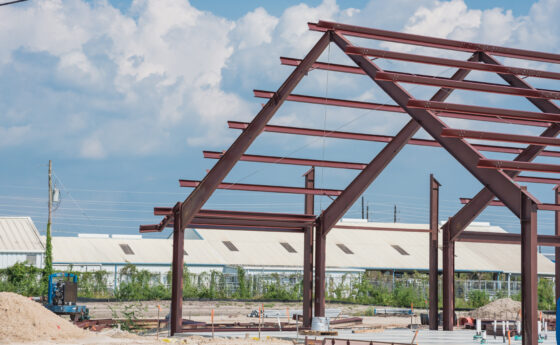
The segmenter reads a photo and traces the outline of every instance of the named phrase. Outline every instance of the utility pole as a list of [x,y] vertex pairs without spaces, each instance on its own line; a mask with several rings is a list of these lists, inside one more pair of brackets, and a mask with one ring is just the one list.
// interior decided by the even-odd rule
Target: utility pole
[[367,220],[369,223],[370,218],[369,207],[369,201],[366,206],[366,212]]
[[45,261],[43,273],[44,288],[46,288],[49,276],[52,272],[52,245],[51,232],[52,210],[53,193],[52,184],[52,162],[53,161],[49,160],[48,177],[48,217],[46,235]]
[[398,222],[397,221],[397,207],[395,203],[394,208],[394,223]]

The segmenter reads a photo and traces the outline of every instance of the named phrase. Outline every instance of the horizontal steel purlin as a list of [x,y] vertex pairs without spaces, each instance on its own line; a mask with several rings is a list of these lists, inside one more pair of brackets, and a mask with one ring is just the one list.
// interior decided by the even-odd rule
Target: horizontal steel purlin
[[556,113],[550,113],[526,111],[498,108],[486,107],[452,103],[417,100],[412,100],[408,102],[407,106],[411,108],[423,108],[436,111],[451,112],[470,114],[474,114],[486,116],[494,116],[505,117],[515,119],[522,119],[532,121],[536,121],[548,123],[553,122],[560,123],[560,114]]
[[477,166],[478,168],[497,169],[509,170],[522,171],[532,171],[552,173],[560,173],[560,165],[527,162],[517,161],[489,160],[491,159],[479,159]]
[[[334,168],[351,169],[360,170],[365,168],[366,164],[349,162],[332,161],[309,159],[285,157],[269,156],[260,155],[244,154],[240,159],[240,161],[245,161],[278,164],[297,165],[312,166]],[[223,152],[207,151],[203,151],[204,158],[218,159],[223,156]]]
[[354,46],[346,48],[345,52],[349,55],[358,55],[374,57],[386,59],[417,63],[435,65],[447,67],[459,68],[496,73],[511,74],[534,77],[544,77],[552,79],[559,79],[558,73],[538,70],[534,70],[500,65],[492,65],[476,62],[464,61],[451,59],[420,55],[376,49]]
[[514,177],[514,180],[520,182],[535,183],[552,184],[556,184],[554,185],[560,184],[560,179],[542,177],[532,176],[523,176],[517,175],[519,176]]
[[[556,211],[560,211],[560,205],[556,204],[542,203],[538,203],[540,204],[536,204],[537,210]],[[491,201],[490,200],[489,206],[506,206],[500,201],[495,199]],[[460,198],[460,203],[465,204],[471,201],[471,199],[469,198]]]
[[[521,235],[512,233],[483,232],[475,231],[463,231],[459,236],[457,240],[463,242],[491,243],[494,244],[521,244]],[[537,235],[537,239],[538,245],[547,246],[560,247],[560,236],[550,235]]]
[[507,85],[492,84],[479,82],[465,81],[458,81],[446,79],[413,75],[405,75],[394,73],[382,72],[378,72],[375,77],[375,80],[408,83],[438,87],[444,87],[481,92],[489,92],[508,95],[527,97],[549,99],[560,99],[560,91],[552,90],[543,90],[519,88]]
[[[317,195],[336,196],[340,195],[342,191],[329,189],[311,189],[299,187],[276,186],[266,185],[260,185],[236,183],[229,183],[225,182],[218,185],[217,189],[223,189],[262,192],[297,194],[308,194]],[[180,179],[179,182],[181,187],[189,187],[196,188],[202,181]]]
[[377,29],[320,20],[318,23],[308,23],[309,30],[324,32],[330,30],[335,30],[343,35],[408,44],[444,49],[468,52],[477,52],[482,51],[490,54],[515,58],[532,60],[556,63],[560,63],[560,54],[535,51],[476,43],[433,37]]
[[444,137],[465,138],[472,139],[496,141],[538,145],[549,146],[560,146],[560,139],[556,138],[524,135],[520,135],[504,133],[488,132],[460,129],[447,128],[442,131],[441,135]]
[[[399,113],[405,113],[404,109],[396,105],[383,104],[368,102],[329,98],[304,95],[293,94],[288,97],[288,101],[335,106],[359,109],[365,109],[379,111],[383,111]],[[441,111],[436,115],[449,118],[455,118],[471,120],[493,122],[542,127],[547,127],[549,123],[519,119],[510,118],[506,119],[499,115],[482,115],[459,112],[458,113]],[[254,90],[255,97],[266,98],[271,99],[275,93],[268,91],[258,90]]]
[[428,229],[402,228],[382,227],[361,226],[353,225],[336,225],[332,228],[342,229],[353,230],[360,230],[383,231],[388,231],[409,232],[413,232],[428,233],[431,231]]
[[[280,133],[298,135],[312,136],[333,138],[377,142],[382,142],[389,143],[395,136],[379,135],[327,130],[285,126],[267,125],[264,129],[265,132]],[[519,147],[501,146],[495,145],[471,144],[477,149],[481,151],[496,152],[514,154],[520,154],[525,148]],[[437,141],[426,139],[413,139],[408,140],[408,144],[413,145],[435,147],[442,147]],[[228,121],[229,128],[236,129],[245,129],[249,124],[245,122]],[[555,157],[560,158],[560,151],[551,151],[543,150],[541,156]]]
[[[312,222],[315,220],[315,216],[311,215],[294,214],[282,213],[260,212],[235,211],[223,210],[213,210],[201,209],[197,215],[197,216],[235,218],[253,219],[272,220],[302,221],[307,222]],[[167,215],[171,214],[172,208],[166,207],[154,207],[154,215]]]

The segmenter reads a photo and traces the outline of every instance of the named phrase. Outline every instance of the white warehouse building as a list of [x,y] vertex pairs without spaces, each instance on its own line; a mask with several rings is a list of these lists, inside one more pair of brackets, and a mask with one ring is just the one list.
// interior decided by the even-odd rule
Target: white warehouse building
[[23,262],[37,267],[42,268],[44,264],[44,259],[45,247],[44,242],[41,238],[33,222],[30,217],[0,217],[0,269],[4,269],[13,265],[17,262]]

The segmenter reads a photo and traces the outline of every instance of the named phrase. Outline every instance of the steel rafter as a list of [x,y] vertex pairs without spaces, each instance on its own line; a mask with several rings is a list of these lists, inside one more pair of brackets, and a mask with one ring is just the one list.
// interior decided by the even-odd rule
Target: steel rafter
[[[473,199],[473,200],[463,207],[452,217],[444,225],[444,227],[450,227],[451,234],[451,238],[454,239],[482,212],[489,202],[493,199],[494,195],[488,188],[483,188]],[[547,113],[556,113],[560,114],[560,108],[550,100],[535,98],[528,98],[528,100],[536,106],[541,111]],[[530,145],[519,154],[514,161],[532,161],[544,150],[544,146],[534,145]],[[533,88],[522,79],[517,76],[509,74],[499,74],[501,78],[513,86],[518,87],[523,87],[529,89]],[[553,123],[540,135],[543,137],[556,137],[560,132],[560,125]],[[494,58],[484,53],[479,53],[479,58],[486,63],[491,64],[500,64]],[[515,179],[520,171],[507,171],[507,175]]]
[[309,52],[302,63],[290,75],[277,91],[274,97],[270,99],[254,118],[249,126],[235,141],[207,174],[200,184],[193,190],[181,205],[182,222],[189,224],[194,217],[208,199],[252,143],[263,130],[265,126],[273,116],[296,86],[307,73],[309,69],[329,44],[331,40],[331,33],[326,32]]
[[[496,195],[503,201],[512,212],[519,217],[521,216],[521,204],[518,194],[520,188],[503,172],[499,170],[487,169],[481,169],[477,167],[478,161],[484,158],[470,145],[462,139],[454,138],[445,138],[441,136],[441,131],[447,127],[433,112],[423,109],[407,108],[407,104],[412,98],[402,87],[391,81],[377,80],[376,74],[383,71],[370,60],[361,55],[349,55],[393,100],[409,113],[414,120],[421,124],[424,129],[463,165],[469,172],[490,189]],[[336,32],[333,36],[333,40],[345,53],[352,45],[346,39]],[[532,202],[539,203],[536,199],[525,191],[521,190],[522,194],[527,196]]]
[[[319,216],[318,223],[323,233],[328,233],[338,221],[357,199],[371,184],[384,169],[400,151],[412,138],[421,127],[416,120],[410,120],[403,128],[381,151],[355,179],[351,183],[338,198],[334,200],[324,212]],[[442,101],[446,99],[453,90],[442,88],[431,99],[435,101]],[[344,38],[335,33],[333,37],[335,43],[343,50],[348,43]],[[458,70],[451,78],[460,80],[465,78],[470,71],[465,70]],[[349,56],[359,65],[361,59],[368,60],[360,56]],[[361,66],[365,72],[369,74],[366,69]],[[471,59],[475,59],[474,55]]]

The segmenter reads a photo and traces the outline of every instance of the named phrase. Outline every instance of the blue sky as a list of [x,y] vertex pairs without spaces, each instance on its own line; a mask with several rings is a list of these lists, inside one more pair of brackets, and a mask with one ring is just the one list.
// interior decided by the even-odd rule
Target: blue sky
[[[52,158],[58,187],[62,189],[62,200],[54,215],[54,234],[65,235],[87,232],[112,233],[137,233],[138,225],[160,221],[151,215],[152,206],[169,206],[185,198],[190,190],[178,188],[178,178],[201,179],[214,162],[202,158],[202,150],[224,150],[238,133],[227,128],[227,120],[251,120],[263,101],[252,97],[252,89],[276,90],[292,69],[279,64],[279,56],[302,57],[318,38],[318,33],[308,32],[305,22],[326,19],[387,29],[531,49],[558,52],[560,27],[554,15],[560,10],[559,0],[521,1],[448,1],[418,0],[284,1],[122,1],[42,0],[0,8],[0,104],[2,111],[0,118],[0,215],[30,215],[41,232],[46,228],[47,162]],[[428,177],[432,172],[441,183],[440,220],[451,216],[460,206],[458,197],[472,197],[482,186],[443,150],[410,146],[403,150],[365,194],[374,221],[393,221],[393,205],[397,205],[399,222],[426,223],[428,219]],[[278,124],[394,135],[409,118],[399,115],[287,103],[272,120]],[[361,162],[367,162],[382,148],[382,144],[301,138],[275,134],[262,134],[248,152],[252,153]],[[369,80],[313,70],[297,89],[298,93],[391,103]],[[205,208],[289,212],[302,212],[304,197],[218,190]],[[225,180],[236,182],[301,186],[306,168],[240,163]],[[524,99],[456,91],[449,101],[534,110]],[[318,170],[317,185],[327,188],[344,188],[357,173],[332,169]],[[478,218],[518,232],[518,220],[506,210],[491,207]],[[535,128],[449,121],[451,127],[538,134]],[[448,76],[454,71],[380,61],[380,66]],[[529,185],[530,191],[544,202],[553,202],[551,185]],[[320,59],[334,62],[351,63],[333,46]],[[435,89],[405,85],[416,98],[427,99]],[[539,219],[541,233],[552,233],[553,218],[544,212]],[[499,82],[499,78],[475,72],[473,79]],[[558,88],[554,83],[529,78],[540,87]],[[329,198],[318,198],[316,213],[328,206]],[[558,70],[558,66],[535,63],[529,67]],[[346,216],[360,217],[359,203]],[[509,155],[488,155],[509,160]],[[388,44],[384,49],[398,49]],[[450,57],[466,58],[456,53]]]

